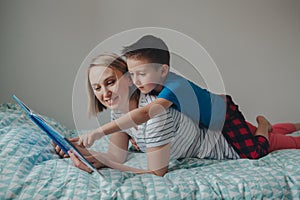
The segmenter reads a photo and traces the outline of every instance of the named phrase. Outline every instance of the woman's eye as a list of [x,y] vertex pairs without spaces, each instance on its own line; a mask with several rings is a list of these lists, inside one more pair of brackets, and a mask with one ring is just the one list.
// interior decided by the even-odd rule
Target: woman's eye
[[94,87],[93,90],[96,91],[100,91],[101,87]]
[[115,80],[111,80],[107,82],[107,85],[111,85],[115,83]]

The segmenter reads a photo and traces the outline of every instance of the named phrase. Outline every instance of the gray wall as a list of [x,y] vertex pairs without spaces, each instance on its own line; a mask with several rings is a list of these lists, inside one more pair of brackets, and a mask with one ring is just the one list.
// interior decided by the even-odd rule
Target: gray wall
[[299,90],[300,80],[300,0],[272,0],[182,1],[175,0],[169,1],[161,1],[157,0],[147,1],[133,0],[129,1],[61,0],[0,0],[0,24],[1,30],[0,45],[0,102],[11,102],[11,95],[15,93],[37,111],[56,119],[70,128],[74,128],[72,113],[72,92],[74,80],[78,69],[86,56],[97,44],[115,34],[135,27],[153,26],[169,28],[179,31],[193,38],[205,48],[218,66],[224,80],[226,91],[232,95],[239,104],[246,118],[253,123],[257,114],[265,114],[272,123],[283,121],[300,121],[300,94]]

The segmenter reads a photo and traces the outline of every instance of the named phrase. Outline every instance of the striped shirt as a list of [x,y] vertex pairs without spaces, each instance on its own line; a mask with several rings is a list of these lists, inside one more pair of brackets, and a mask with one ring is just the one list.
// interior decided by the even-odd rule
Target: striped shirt
[[[216,159],[236,159],[240,157],[238,155],[234,150],[227,142],[221,132],[199,128],[198,124],[194,123],[189,117],[172,108],[170,108],[155,116],[146,122],[140,125],[136,128],[131,128],[124,131],[134,139],[142,152],[146,152],[147,147],[148,148],[161,146],[169,143],[171,144],[170,151],[170,158],[173,159],[193,157]],[[141,94],[139,102],[139,107],[143,107],[156,99],[156,96]],[[120,117],[124,114],[119,111],[112,111],[111,118],[113,120]]]

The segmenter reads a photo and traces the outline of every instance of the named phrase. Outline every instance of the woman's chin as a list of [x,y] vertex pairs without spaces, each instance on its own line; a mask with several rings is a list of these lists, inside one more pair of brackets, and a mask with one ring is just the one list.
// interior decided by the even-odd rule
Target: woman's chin
[[111,104],[106,107],[112,110],[121,110],[120,106],[121,107],[118,103],[114,104]]
[[112,105],[108,107],[109,109],[114,110],[118,110],[118,106],[116,105]]

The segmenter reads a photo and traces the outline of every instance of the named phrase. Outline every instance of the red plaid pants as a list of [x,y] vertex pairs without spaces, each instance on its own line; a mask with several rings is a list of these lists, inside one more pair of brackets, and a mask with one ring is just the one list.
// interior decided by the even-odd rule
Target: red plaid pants
[[222,132],[227,141],[235,150],[239,155],[242,158],[256,159],[260,158],[264,156],[268,153],[269,145],[269,141],[264,137],[259,135],[255,137],[251,132],[242,114],[239,110],[237,105],[233,102],[231,97],[228,95],[226,95],[227,108],[226,112],[226,116],[224,126]]

